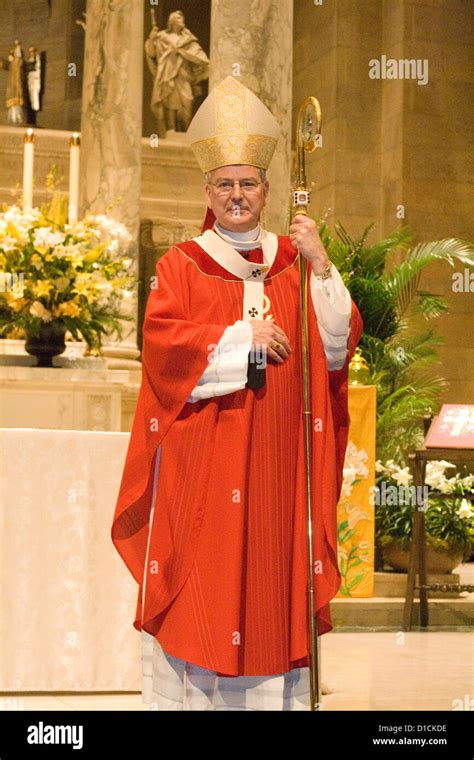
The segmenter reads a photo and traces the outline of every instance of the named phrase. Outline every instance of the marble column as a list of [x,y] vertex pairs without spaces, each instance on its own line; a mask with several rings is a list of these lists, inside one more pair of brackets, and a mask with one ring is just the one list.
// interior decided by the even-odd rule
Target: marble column
[[289,199],[292,166],[291,159],[292,71],[293,57],[293,0],[212,0],[211,20],[210,89],[228,75],[233,75],[254,92],[271,111],[280,124],[281,136],[268,173],[271,186],[268,203],[264,213],[264,222],[267,229],[280,234],[287,234]]
[[[81,212],[106,213],[126,225],[132,237],[131,256],[135,275],[138,270],[139,205],[140,201],[142,113],[143,61],[143,31],[144,11],[143,0],[87,0],[81,130],[81,149],[80,204]],[[105,340],[103,349],[110,368],[136,368],[139,354],[136,342],[136,298],[129,302],[129,313],[133,312],[134,322],[123,322],[123,341]]]

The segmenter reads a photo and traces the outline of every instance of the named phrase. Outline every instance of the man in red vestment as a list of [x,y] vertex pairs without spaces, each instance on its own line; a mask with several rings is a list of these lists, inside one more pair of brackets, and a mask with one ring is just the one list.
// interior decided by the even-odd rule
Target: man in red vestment
[[[196,114],[188,134],[205,177],[208,214],[202,235],[174,246],[159,260],[147,305],[143,330],[142,383],[112,528],[113,542],[139,586],[134,626],[153,644],[153,694],[159,709],[309,709],[294,678],[308,673],[310,643],[308,637],[308,570],[302,394],[298,249],[306,261],[309,293],[308,316],[310,355],[312,454],[311,471],[315,604],[320,635],[332,629],[329,604],[341,584],[337,558],[337,510],[349,421],[347,403],[348,365],[362,332],[362,318],[320,240],[314,220],[296,214],[288,237],[273,235],[258,224],[270,188],[265,173],[276,143],[279,128],[264,104],[230,76],[215,88]],[[249,387],[249,357],[266,365],[263,387]],[[294,697],[287,694],[290,675]]]

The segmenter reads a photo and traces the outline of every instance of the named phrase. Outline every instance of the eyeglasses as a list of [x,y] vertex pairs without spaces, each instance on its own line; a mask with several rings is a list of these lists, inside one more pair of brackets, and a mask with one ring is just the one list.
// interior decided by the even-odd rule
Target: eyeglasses
[[258,190],[258,187],[263,181],[252,178],[237,180],[233,181],[229,179],[224,179],[208,183],[215,187],[217,195],[220,196],[229,195],[233,190],[236,183],[239,184],[240,189],[244,194],[249,195],[256,194]]

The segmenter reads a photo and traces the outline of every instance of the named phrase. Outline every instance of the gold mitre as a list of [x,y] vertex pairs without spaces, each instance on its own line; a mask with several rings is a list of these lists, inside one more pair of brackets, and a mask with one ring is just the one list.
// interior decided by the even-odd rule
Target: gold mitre
[[221,166],[240,164],[250,165],[267,169],[273,156],[280,132],[277,121],[269,110],[254,93],[232,76],[228,76],[214,88],[197,111],[188,129],[187,135],[200,167],[204,173]]

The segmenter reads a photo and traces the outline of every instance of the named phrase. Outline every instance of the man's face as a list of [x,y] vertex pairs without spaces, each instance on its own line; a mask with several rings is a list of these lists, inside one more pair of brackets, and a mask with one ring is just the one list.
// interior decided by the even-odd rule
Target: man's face
[[[262,182],[257,167],[245,165],[233,165],[216,168],[211,174],[211,183],[206,183],[205,188],[208,206],[213,211],[220,226],[231,231],[242,232],[250,230],[256,227],[259,221],[261,212],[266,203],[269,187],[268,181]],[[243,189],[237,184],[236,179],[244,185]]]
[[180,33],[185,28],[185,22],[183,14],[180,12],[175,12],[169,15],[169,25],[172,31],[176,33]]

